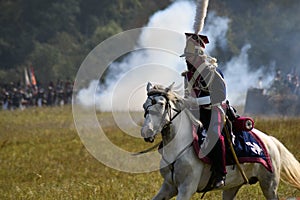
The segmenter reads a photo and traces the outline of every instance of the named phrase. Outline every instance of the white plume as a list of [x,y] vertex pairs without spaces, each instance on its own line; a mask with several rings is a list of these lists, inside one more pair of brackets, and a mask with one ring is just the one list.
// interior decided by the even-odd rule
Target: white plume
[[198,0],[197,5],[195,18],[194,23],[194,28],[195,34],[197,34],[202,31],[207,13],[208,3],[209,5],[209,0],[202,0],[202,4],[201,5],[201,0]]

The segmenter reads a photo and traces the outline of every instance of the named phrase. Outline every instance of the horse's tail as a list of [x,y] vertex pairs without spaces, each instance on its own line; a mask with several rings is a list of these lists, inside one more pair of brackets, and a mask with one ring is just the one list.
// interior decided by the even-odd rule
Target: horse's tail
[[298,189],[300,189],[300,164],[296,158],[294,156],[280,141],[273,137],[271,137],[274,142],[276,145],[279,151],[281,160],[281,180],[297,188]]

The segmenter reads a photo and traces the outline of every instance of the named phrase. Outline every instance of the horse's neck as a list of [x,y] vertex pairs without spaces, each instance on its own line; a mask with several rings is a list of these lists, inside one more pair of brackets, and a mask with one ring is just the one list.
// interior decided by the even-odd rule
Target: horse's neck
[[172,122],[170,126],[169,130],[162,135],[163,139],[164,147],[162,152],[164,159],[168,161],[170,163],[174,162],[187,147],[191,144],[193,140],[192,133],[192,127],[189,115],[188,115],[186,110],[183,110]]

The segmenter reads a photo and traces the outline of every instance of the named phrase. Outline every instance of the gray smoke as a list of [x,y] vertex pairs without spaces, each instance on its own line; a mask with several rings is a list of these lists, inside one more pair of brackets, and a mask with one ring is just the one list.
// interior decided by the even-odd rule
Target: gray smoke
[[[263,76],[263,70],[252,71],[250,70],[248,56],[248,51],[251,47],[251,44],[247,44],[242,47],[240,54],[238,56],[234,57],[226,63],[225,68],[224,74],[226,82],[227,88],[228,98],[233,105],[244,105],[247,91],[248,88],[252,88],[261,87],[259,84],[259,77]],[[272,78],[271,76],[264,76],[264,81],[262,86],[265,87],[268,85]]]
[[[193,23],[196,5],[190,1],[176,1],[164,10],[156,12],[149,20],[149,23],[145,26],[148,28],[155,27],[178,32],[183,37],[174,38],[170,38],[166,35],[154,35],[146,29],[140,34],[137,46],[137,50],[131,53],[121,62],[115,62],[111,64],[105,82],[105,87],[99,87],[99,83],[97,80],[91,81],[89,87],[80,91],[77,96],[80,103],[87,106],[94,106],[92,99],[95,96],[97,104],[96,106],[100,111],[121,110],[141,110],[146,97],[145,86],[148,81],[162,84],[166,86],[175,81],[176,85],[182,89],[183,79],[180,74],[186,69],[185,60],[178,56],[183,52],[185,44],[184,32],[193,32]],[[241,51],[241,54],[227,62],[224,73],[228,89],[228,97],[232,104],[235,105],[244,103],[244,98],[247,88],[254,86],[262,71],[252,72],[249,71],[247,51],[251,45],[246,45]],[[215,12],[210,12],[202,33],[208,36],[210,42],[207,46],[206,50],[209,55],[216,47],[216,43],[220,45],[225,49],[227,44],[225,39],[230,19],[217,16]],[[168,46],[174,53],[166,52],[162,50],[152,49],[142,49],[150,44],[155,47],[156,43],[158,47]]]

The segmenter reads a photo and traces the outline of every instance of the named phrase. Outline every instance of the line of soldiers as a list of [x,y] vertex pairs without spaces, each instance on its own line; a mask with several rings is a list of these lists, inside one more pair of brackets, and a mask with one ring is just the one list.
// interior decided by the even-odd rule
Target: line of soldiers
[[290,95],[291,94],[295,95],[300,96],[300,83],[299,76],[295,74],[292,74],[290,73],[285,76],[283,76],[280,70],[277,70],[276,73],[275,77],[269,89],[268,90],[269,93],[274,95],[279,94],[283,95],[288,94]]
[[73,85],[70,81],[64,81],[58,80],[55,84],[51,81],[45,89],[41,84],[33,86],[25,86],[19,83],[12,82],[8,84],[5,83],[1,84],[0,82],[0,103],[3,110],[8,110],[23,109],[27,107],[36,106],[40,107],[45,106],[55,106],[59,105],[61,106],[65,104],[71,104]]

